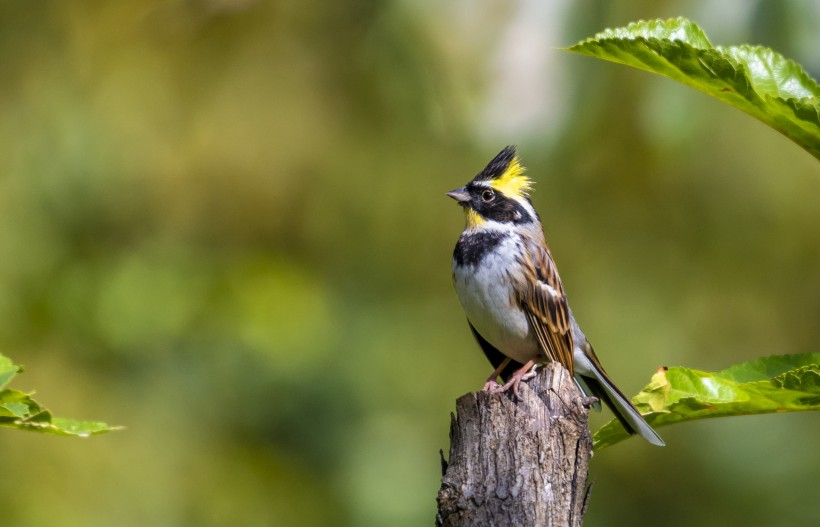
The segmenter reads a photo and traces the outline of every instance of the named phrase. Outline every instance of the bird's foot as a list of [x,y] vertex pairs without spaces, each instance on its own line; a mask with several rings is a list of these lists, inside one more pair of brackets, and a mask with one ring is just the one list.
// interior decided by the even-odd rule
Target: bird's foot
[[598,398],[593,396],[589,396],[587,397],[583,397],[580,401],[582,406],[588,409],[592,407],[599,402]]
[[503,361],[501,362],[487,379],[482,391],[490,393],[496,393],[500,386],[498,382],[497,383],[497,378],[510,362],[512,360],[508,357],[505,357]]
[[536,365],[534,361],[529,361],[521,368],[515,372],[513,374],[508,382],[490,393],[501,393],[512,390],[515,400],[519,401],[522,400],[518,390],[521,382],[526,381],[536,376],[537,363]]
[[488,379],[481,391],[491,393],[496,393],[498,389],[502,387],[496,380],[492,379]]

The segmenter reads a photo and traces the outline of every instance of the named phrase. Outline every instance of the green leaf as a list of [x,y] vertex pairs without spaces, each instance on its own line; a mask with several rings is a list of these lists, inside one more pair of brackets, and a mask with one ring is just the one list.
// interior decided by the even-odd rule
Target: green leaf
[[122,427],[112,427],[103,422],[93,421],[83,421],[71,419],[53,417],[51,423],[51,429],[47,432],[63,435],[75,435],[81,437],[88,437],[88,436],[122,429]]
[[[122,429],[122,427],[113,427],[102,422],[73,420],[75,419],[60,418],[51,416],[50,412],[43,412],[29,419],[16,420],[13,427],[19,429],[56,435],[84,437]],[[0,426],[11,426],[4,423],[0,419]]]
[[[659,370],[652,378],[650,384],[631,400],[650,425],[656,428],[679,422],[708,418],[758,414],[820,410],[820,352],[807,354],[771,356],[738,364],[724,370],[711,373],[680,367]],[[599,450],[630,437],[616,419],[606,424],[593,435],[594,449]]]
[[0,389],[4,388],[7,383],[19,372],[23,369],[19,366],[15,365],[10,359],[0,354]]
[[814,156],[820,160],[820,87],[799,65],[768,48],[748,45],[729,47],[713,46],[701,28],[686,18],[665,20],[643,21],[630,24],[626,28],[609,29],[566,49],[570,51],[626,65],[665,76],[704,92],[751,115],[787,136]]
[[[53,417],[51,412],[32,399],[31,394],[8,388],[0,390],[0,427],[4,427],[60,435],[85,437],[92,435],[121,429],[121,427],[113,427],[101,422],[85,421]],[[0,354],[0,389],[16,374],[23,369],[15,364],[8,358]]]

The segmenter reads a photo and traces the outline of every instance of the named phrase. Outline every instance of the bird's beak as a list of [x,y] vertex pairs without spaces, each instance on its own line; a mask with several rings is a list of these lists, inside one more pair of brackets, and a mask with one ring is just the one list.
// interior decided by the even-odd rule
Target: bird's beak
[[457,202],[462,203],[466,202],[470,200],[470,195],[464,187],[447,192],[446,195],[456,200]]

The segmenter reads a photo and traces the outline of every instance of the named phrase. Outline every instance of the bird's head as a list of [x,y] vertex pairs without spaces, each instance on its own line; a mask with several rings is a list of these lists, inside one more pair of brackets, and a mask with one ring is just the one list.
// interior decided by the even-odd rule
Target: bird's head
[[482,228],[489,223],[515,225],[527,224],[537,220],[537,216],[529,199],[529,192],[532,187],[532,181],[527,177],[513,146],[508,146],[492,159],[487,166],[463,187],[446,193],[465,209],[468,229]]

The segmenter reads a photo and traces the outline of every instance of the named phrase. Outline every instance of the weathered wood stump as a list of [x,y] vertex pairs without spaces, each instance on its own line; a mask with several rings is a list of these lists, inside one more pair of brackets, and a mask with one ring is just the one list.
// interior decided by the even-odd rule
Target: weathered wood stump
[[515,401],[510,393],[494,394],[483,392],[467,394],[459,398],[456,403],[457,415],[451,416],[450,447],[449,463],[445,467],[439,492],[436,525],[440,527],[581,526],[586,506],[588,465],[592,452],[592,441],[588,426],[588,411],[584,404],[586,400],[565,369],[558,364],[550,363],[541,370],[535,378],[520,386],[521,401]]

